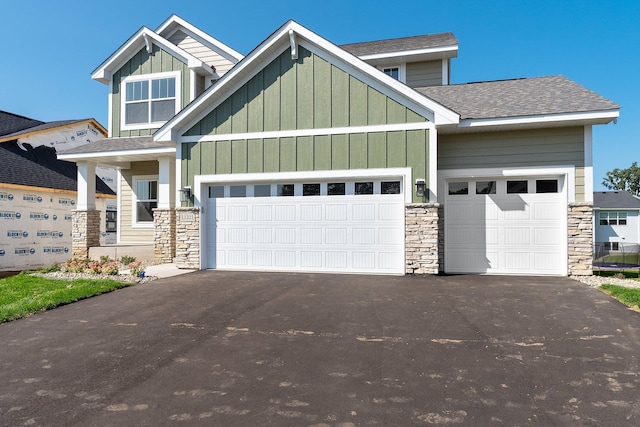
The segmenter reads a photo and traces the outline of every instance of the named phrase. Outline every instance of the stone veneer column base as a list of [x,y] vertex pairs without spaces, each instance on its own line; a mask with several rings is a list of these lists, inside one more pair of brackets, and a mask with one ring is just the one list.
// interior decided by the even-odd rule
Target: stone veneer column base
[[154,262],[159,263],[172,263],[174,259],[176,251],[176,212],[172,209],[157,209],[153,210],[154,220]]
[[568,204],[568,275],[592,275],[593,249],[593,229],[592,202],[576,202]]
[[199,208],[191,207],[185,208],[176,208],[176,240],[175,245],[176,249],[175,256],[175,261],[178,268],[187,269],[200,269],[200,212]]
[[424,204],[410,204],[405,206],[405,240],[406,274],[438,274],[443,266],[444,240],[444,224],[443,207],[436,203],[428,203]]
[[89,254],[89,247],[100,247],[100,211],[96,210],[74,210],[72,213],[72,257],[88,258]]

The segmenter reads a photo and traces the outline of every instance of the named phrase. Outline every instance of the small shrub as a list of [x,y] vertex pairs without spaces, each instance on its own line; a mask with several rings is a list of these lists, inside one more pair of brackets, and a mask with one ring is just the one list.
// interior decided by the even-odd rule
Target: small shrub
[[616,273],[613,277],[617,279],[624,279],[627,277],[622,273]]
[[118,266],[118,265],[115,261],[112,261],[102,264],[101,268],[103,274],[112,275],[117,275],[119,271]]
[[57,263],[55,263],[51,265],[40,270],[38,271],[43,274],[57,272],[61,270],[61,266]]
[[104,255],[100,256],[100,264],[103,265],[107,263],[109,263],[113,261],[108,255]]
[[87,259],[72,258],[60,266],[60,272],[77,273],[82,273],[87,269],[89,264],[93,260]]
[[128,265],[130,273],[131,276],[135,277],[139,277],[140,275],[144,270],[144,269],[141,262],[139,261],[135,261],[137,262],[133,262]]
[[96,261],[90,261],[87,266],[87,272],[90,274],[101,274],[102,272],[102,268],[100,262]]
[[136,258],[132,256],[125,255],[120,258],[120,263],[124,265],[128,265],[136,262]]

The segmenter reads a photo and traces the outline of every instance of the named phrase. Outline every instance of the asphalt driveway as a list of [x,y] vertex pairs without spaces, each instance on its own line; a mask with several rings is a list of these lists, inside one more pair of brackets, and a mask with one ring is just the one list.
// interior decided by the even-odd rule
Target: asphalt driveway
[[216,425],[339,426],[384,425],[563,426],[568,425],[619,426],[640,425],[640,316],[596,290],[566,278],[532,278],[491,276],[399,277],[247,273],[203,271],[128,288],[0,326],[0,425],[99,426]]

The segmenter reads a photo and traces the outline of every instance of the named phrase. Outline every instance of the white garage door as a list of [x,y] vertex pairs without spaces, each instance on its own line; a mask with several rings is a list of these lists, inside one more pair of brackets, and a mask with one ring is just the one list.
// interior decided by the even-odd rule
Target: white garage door
[[222,185],[210,186],[205,212],[207,268],[246,270],[357,273],[382,274],[403,274],[405,269],[404,248],[404,206],[401,181],[375,181],[242,185]]
[[567,273],[567,233],[566,229],[567,205],[562,178],[533,178],[510,179],[474,179],[449,181],[446,186],[445,219],[445,271],[449,273],[537,274],[558,274],[563,275]]

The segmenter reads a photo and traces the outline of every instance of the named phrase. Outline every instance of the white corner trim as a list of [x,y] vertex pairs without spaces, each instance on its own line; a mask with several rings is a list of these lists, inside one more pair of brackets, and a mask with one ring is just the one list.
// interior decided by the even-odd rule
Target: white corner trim
[[121,244],[121,235],[122,213],[122,175],[120,169],[116,169],[117,189],[117,200],[116,204],[117,214],[117,221],[116,240],[117,244]]
[[429,196],[429,203],[438,203],[438,181],[437,158],[438,146],[437,135],[437,131],[434,126],[429,128],[428,168],[429,178],[428,176]]
[[449,59],[445,58],[446,59],[442,59],[442,85],[449,85]]
[[619,110],[605,110],[601,111],[569,113],[538,115],[524,116],[501,118],[477,119],[465,119],[460,121],[457,127],[464,128],[498,126],[538,123],[548,123],[568,121],[589,120],[615,119],[619,117]]
[[411,168],[378,168],[374,169],[360,169],[338,170],[282,172],[266,173],[196,175],[194,179],[194,185],[195,207],[202,207],[203,193],[205,184],[227,183],[237,183],[252,184],[282,182],[296,182],[306,180],[350,179],[369,178],[401,178],[403,181],[404,195],[405,203],[411,203],[413,190],[412,175]]
[[108,138],[111,138],[113,134],[112,132],[113,124],[113,78],[110,78],[109,81],[108,105],[108,122],[107,124]]
[[584,127],[584,198],[585,202],[593,202],[593,190],[594,186],[593,179],[593,155],[592,151],[593,147],[593,137],[592,126],[588,125]]
[[190,95],[189,102],[193,101],[196,97],[196,74],[194,70],[190,70],[189,74],[190,82]]
[[484,168],[462,169],[446,169],[438,171],[438,191],[441,197],[442,202],[446,193],[446,181],[450,179],[463,178],[475,179],[482,178],[530,177],[545,176],[565,176],[565,185],[568,203],[575,202],[575,187],[576,179],[575,166],[569,165],[560,165],[556,166],[531,167],[513,168]]
[[279,138],[312,136],[335,135],[362,133],[387,132],[409,130],[422,130],[427,129],[435,131],[435,127],[433,123],[426,121],[411,123],[393,124],[362,126],[346,127],[324,128],[297,129],[280,131],[273,131],[246,133],[210,135],[182,137],[180,142],[199,142],[210,141],[208,142],[235,140]]

